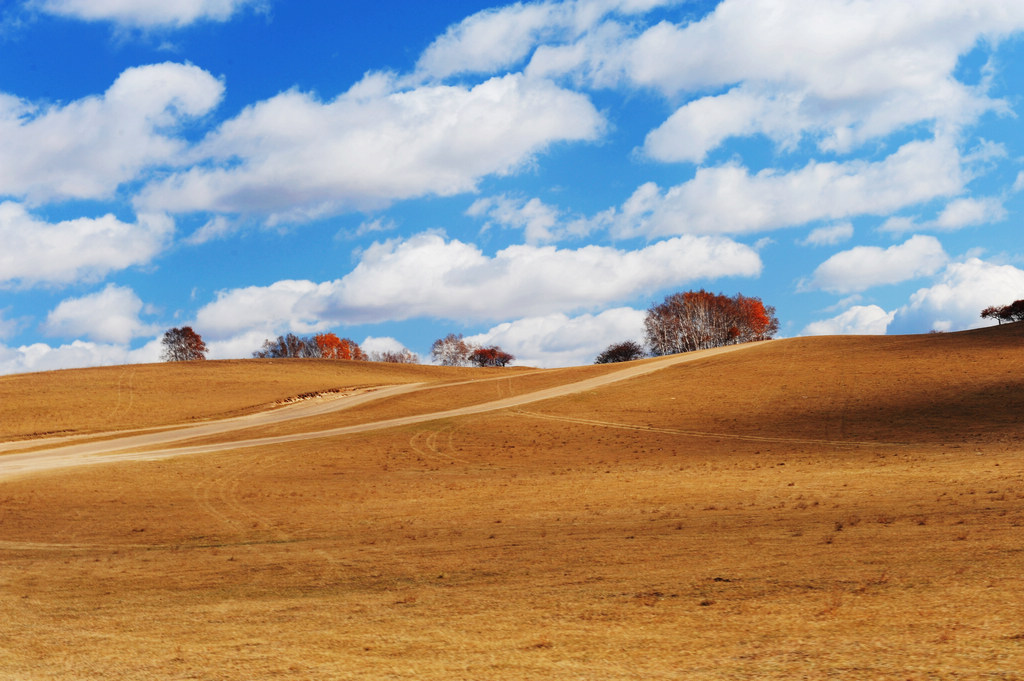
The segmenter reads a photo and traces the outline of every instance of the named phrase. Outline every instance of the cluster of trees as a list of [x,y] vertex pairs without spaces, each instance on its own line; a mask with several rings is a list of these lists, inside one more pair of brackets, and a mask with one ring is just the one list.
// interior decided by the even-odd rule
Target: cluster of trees
[[356,342],[346,338],[338,338],[334,333],[324,333],[309,337],[302,337],[289,333],[274,340],[266,339],[261,349],[253,353],[254,358],[320,358],[324,359],[365,360],[369,359]]
[[760,298],[738,295],[731,297],[702,290],[669,294],[662,303],[649,307],[644,323],[645,337],[652,355],[656,356],[707,349],[738,343],[770,339],[777,333],[779,324],[773,307],[764,305]]
[[999,323],[1024,321],[1024,298],[1004,306],[991,306],[982,310],[980,317],[987,319],[996,319]]
[[770,339],[778,332],[779,324],[773,307],[765,305],[760,298],[737,295],[731,297],[702,290],[669,294],[662,303],[654,304],[648,309],[644,322],[646,348],[636,341],[627,341],[611,345],[597,357],[595,363],[621,362],[642,358],[648,354],[656,356],[708,349],[738,343]]
[[420,364],[419,356],[406,348],[399,351],[392,351],[372,352],[369,356],[368,361],[406,364]]
[[[761,298],[715,294],[702,290],[669,294],[663,302],[649,307],[644,322],[646,348],[635,340],[612,344],[595,359],[597,364],[635,360],[650,355],[656,356],[700,350],[738,343],[770,339],[778,332],[779,324],[774,307],[764,305]],[[355,341],[328,332],[304,338],[290,333],[273,340],[267,339],[262,348],[252,353],[255,358],[318,358],[419,364],[419,356],[408,350],[365,353]],[[447,366],[505,367],[516,358],[498,346],[481,347],[466,341],[461,334],[452,333],[433,342],[430,354],[436,363]],[[168,361],[204,360],[207,349],[201,337],[190,327],[169,329],[163,337],[163,358]],[[980,316],[1005,321],[1024,321],[1024,299],[1006,306],[985,308]]]
[[514,356],[504,351],[498,346],[480,347],[466,342],[461,334],[450,333],[443,338],[437,340],[432,344],[431,355],[436,363],[446,366],[504,367],[514,360]]

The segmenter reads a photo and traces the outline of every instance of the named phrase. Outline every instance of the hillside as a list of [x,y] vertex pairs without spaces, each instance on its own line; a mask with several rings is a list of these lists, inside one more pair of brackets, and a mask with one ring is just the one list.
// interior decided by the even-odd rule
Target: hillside
[[[622,366],[506,372],[332,363],[240,363],[103,369],[0,379],[1,441],[54,430],[91,433],[237,415],[305,392],[408,384],[393,396],[210,438],[248,446],[150,461],[120,462],[0,479],[0,609],[8,623],[0,632],[0,679],[265,679],[565,679],[1017,678],[1024,667],[1024,580],[1020,575],[1020,534],[1024,521],[1024,323],[955,334],[789,339],[691,359],[639,376],[599,386]],[[304,439],[301,434],[403,415],[425,419],[408,425]],[[493,401],[573,384],[563,396],[484,412]],[[429,413],[468,407],[479,411],[429,421]],[[275,445],[245,441],[274,434],[294,438]],[[56,416],[52,404],[77,404]]]

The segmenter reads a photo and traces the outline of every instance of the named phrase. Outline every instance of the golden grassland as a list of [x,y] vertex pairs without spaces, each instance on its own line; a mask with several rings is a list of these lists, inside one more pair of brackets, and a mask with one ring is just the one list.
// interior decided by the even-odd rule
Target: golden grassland
[[0,440],[14,440],[35,437],[83,434],[101,431],[165,426],[193,421],[251,413],[304,394],[392,384],[451,382],[492,375],[480,369],[336,361],[291,359],[287,360],[231,360],[135,365],[0,376]]
[[[0,481],[0,679],[1024,679],[1024,324],[972,332],[923,336],[791,339],[686,364],[604,388],[509,410],[353,435],[145,462],[85,467]],[[605,367],[530,374],[331,364],[238,362],[226,373],[216,364],[105,369],[0,379],[3,418],[21,418],[6,434],[167,425],[161,402],[181,420],[238,412],[296,394],[346,385],[490,379],[382,401],[380,418],[433,405],[438,410],[607,371]],[[64,397],[79,405],[69,420],[8,403],[14,384],[38,406]],[[137,393],[145,370],[152,393],[115,412],[122,375],[134,369]],[[188,408],[175,403],[182,388],[204,380],[217,391],[207,402],[200,388]],[[75,384],[88,398],[65,392]]]

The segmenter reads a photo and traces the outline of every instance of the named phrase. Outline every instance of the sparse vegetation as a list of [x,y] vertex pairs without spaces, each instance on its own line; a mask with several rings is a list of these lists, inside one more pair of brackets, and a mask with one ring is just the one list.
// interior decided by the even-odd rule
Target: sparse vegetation
[[[1005,369],[1024,360],[1024,327],[1006,325],[969,332],[917,336],[798,338],[724,354],[610,386],[509,410],[368,432],[139,463],[91,466],[0,480],[0,560],[3,566],[0,678],[68,681],[86,678],[253,678],[362,679],[683,678],[707,681],[812,678],[1015,678],[1023,667],[1019,538],[1024,516],[1020,381]],[[7,438],[13,421],[40,430],[55,428],[52,405],[68,394],[74,413],[128,428],[151,425],[182,385],[217,374],[201,391],[221,406],[171,404],[179,421],[237,409],[272,394],[299,395],[345,385],[428,382],[431,389],[369,404],[346,413],[360,421],[508,396],[607,374],[623,367],[591,366],[562,370],[489,372],[478,368],[297,361],[149,365],[0,378],[0,434]],[[290,430],[338,422],[337,414]]]
[[375,362],[398,364],[419,364],[420,361],[418,355],[407,348],[396,351],[378,351],[370,353],[369,360]]

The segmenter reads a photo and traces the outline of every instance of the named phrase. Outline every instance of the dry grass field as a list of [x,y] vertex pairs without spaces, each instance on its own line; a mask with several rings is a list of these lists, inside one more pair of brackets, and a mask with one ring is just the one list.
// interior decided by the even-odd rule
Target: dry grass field
[[[789,339],[707,357],[593,390],[507,409],[360,433],[144,461],[87,466],[0,479],[0,679],[445,679],[1002,679],[1024,679],[1024,323],[970,332],[919,336]],[[417,382],[431,388],[276,427],[294,432],[473,404],[596,376],[617,367],[548,371],[488,371],[335,362],[243,362],[113,368],[0,378],[0,440],[156,427],[251,412],[302,393]]]

